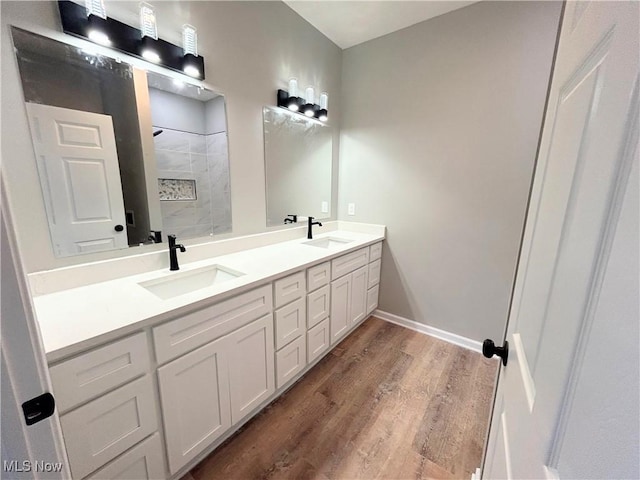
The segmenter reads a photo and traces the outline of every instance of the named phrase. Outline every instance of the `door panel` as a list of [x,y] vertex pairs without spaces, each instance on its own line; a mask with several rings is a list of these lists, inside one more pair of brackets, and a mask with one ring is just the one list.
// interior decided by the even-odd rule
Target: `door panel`
[[563,478],[563,472],[558,470],[564,434],[564,419],[571,413],[576,378],[579,374],[598,299],[637,140],[638,93],[638,34],[639,4],[635,2],[567,2],[534,180],[506,337],[510,344],[510,359],[500,376],[483,474],[483,478]]
[[56,255],[63,256],[128,247],[126,229],[115,231],[115,225],[126,225],[119,166],[112,120],[110,116],[31,103],[27,103],[27,109],[49,224]]

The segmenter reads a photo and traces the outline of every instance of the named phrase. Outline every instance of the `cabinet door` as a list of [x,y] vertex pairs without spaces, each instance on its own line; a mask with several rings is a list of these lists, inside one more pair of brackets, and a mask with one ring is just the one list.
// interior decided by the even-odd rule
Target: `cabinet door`
[[378,259],[369,264],[368,269],[368,287],[366,288],[371,288],[380,283],[380,279],[381,267],[381,261],[382,260]]
[[366,316],[367,284],[367,277],[368,267],[366,266],[355,271],[351,276],[351,291],[350,314],[350,327],[364,320]]
[[337,343],[346,333],[349,327],[350,309],[351,275],[347,275],[331,283],[331,308],[330,323],[331,345]]
[[227,373],[227,360],[225,355],[226,337],[210,343],[159,368],[158,375],[170,472],[174,474],[225,432],[231,425],[229,393],[229,383]]
[[379,289],[379,285],[375,285],[375,286],[369,289],[367,295],[367,315],[371,314],[377,307],[378,305]]
[[275,392],[274,379],[273,315],[270,314],[234,332],[227,337],[227,350],[229,354],[229,375],[232,421],[234,425]]

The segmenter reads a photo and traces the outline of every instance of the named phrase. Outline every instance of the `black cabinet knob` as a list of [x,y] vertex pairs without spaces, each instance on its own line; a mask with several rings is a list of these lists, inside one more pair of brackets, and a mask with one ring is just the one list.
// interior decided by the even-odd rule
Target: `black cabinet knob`
[[486,339],[483,343],[482,350],[483,355],[487,358],[491,358],[495,355],[501,358],[504,366],[508,365],[507,364],[509,350],[509,346],[508,341],[505,341],[502,347],[497,347],[494,342],[490,339]]
[[116,232],[122,232],[124,229],[123,225],[117,224],[114,228]]

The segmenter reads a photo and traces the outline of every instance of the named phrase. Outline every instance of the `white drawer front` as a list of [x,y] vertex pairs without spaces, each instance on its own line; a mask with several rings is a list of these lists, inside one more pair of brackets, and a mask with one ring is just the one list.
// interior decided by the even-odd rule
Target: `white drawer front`
[[146,337],[146,333],[140,333],[89,352],[51,367],[50,373],[57,405],[59,412],[65,412],[76,406],[128,382],[133,379],[146,373],[149,369],[149,356]]
[[307,295],[307,328],[311,328],[330,315],[330,285],[326,285],[318,290]]
[[325,263],[312,267],[307,270],[307,288],[309,292],[311,292],[323,286],[328,284],[330,280],[330,272],[331,268],[330,266],[330,262],[325,262]]
[[367,264],[369,260],[369,248],[367,247],[332,260],[331,271],[331,278],[334,280],[347,274]]
[[127,479],[134,480],[155,480],[165,478],[164,462],[159,434],[156,433],[87,478],[90,480],[122,480]]
[[306,331],[306,319],[305,298],[303,297],[286,306],[275,311],[275,343],[276,349],[280,349],[301,335]]
[[304,335],[297,339],[276,353],[276,368],[277,388],[282,387],[306,366],[306,339]]
[[201,310],[153,328],[153,335],[157,359],[160,364],[177,357],[228,333],[272,311],[272,288],[270,284],[237,296]]
[[330,328],[329,319],[327,318],[307,332],[307,357],[308,363],[311,363],[330,347]]
[[369,247],[370,251],[370,256],[369,261],[373,261],[381,258],[382,252],[382,242],[379,242]]
[[371,314],[377,307],[378,305],[379,289],[379,285],[375,285],[375,286],[369,289],[367,293],[367,315]]
[[380,280],[381,262],[380,258],[379,259],[369,264],[368,271],[368,288],[372,288],[375,285],[379,284]]
[[302,297],[306,292],[305,273],[302,271],[279,280],[274,283],[274,287],[275,307],[278,308],[292,301]]
[[149,376],[145,376],[60,417],[64,437],[73,478],[82,478],[116,457],[152,433],[157,429],[157,418],[152,383]]

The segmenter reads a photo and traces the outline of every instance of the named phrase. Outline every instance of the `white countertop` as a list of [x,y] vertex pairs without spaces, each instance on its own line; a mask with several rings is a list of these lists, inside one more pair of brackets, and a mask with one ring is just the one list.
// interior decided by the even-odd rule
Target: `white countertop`
[[48,362],[53,362],[100,344],[112,340],[150,325],[154,325],[190,312],[300,270],[385,239],[383,233],[363,233],[341,230],[336,230],[313,238],[336,237],[352,241],[335,248],[326,249],[302,244],[307,239],[298,239],[206,259],[186,264],[180,264],[180,273],[212,265],[219,265],[245,274],[239,277],[169,299],[162,300],[138,284],[142,282],[176,274],[165,269],[129,276],[34,297],[33,301]]

